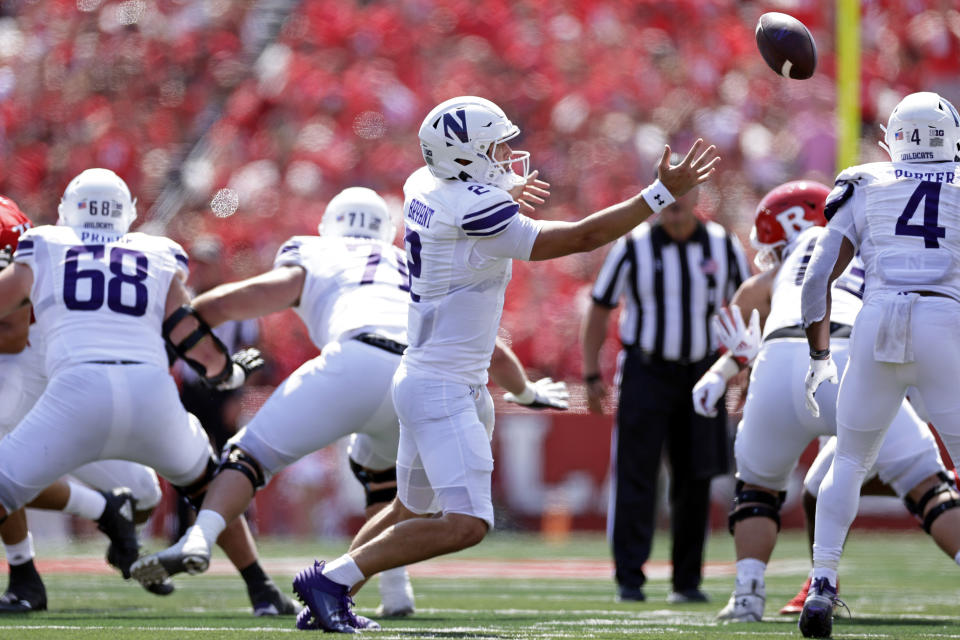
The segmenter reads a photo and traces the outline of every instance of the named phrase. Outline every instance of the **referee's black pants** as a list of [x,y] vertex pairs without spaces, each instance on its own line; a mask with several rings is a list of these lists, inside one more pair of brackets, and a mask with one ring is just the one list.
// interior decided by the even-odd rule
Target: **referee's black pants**
[[655,521],[657,482],[661,453],[666,445],[671,475],[670,491],[673,577],[673,590],[682,591],[700,587],[709,507],[710,478],[727,471],[729,461],[725,408],[721,406],[717,418],[704,418],[693,411],[691,392],[694,385],[713,362],[712,356],[689,365],[655,359],[635,350],[627,350],[622,364],[620,394],[612,454],[615,473],[613,522],[610,530],[618,585],[629,588],[640,588],[646,579],[642,569],[650,554]]

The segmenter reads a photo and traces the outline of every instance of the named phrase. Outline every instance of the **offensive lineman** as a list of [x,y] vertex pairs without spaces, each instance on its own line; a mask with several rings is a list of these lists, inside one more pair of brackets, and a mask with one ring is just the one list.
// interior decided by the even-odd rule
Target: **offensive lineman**
[[[165,238],[127,231],[137,213],[128,188],[119,177],[106,169],[89,169],[71,180],[58,209],[62,226],[33,228],[21,237],[12,265],[0,272],[0,317],[32,303],[37,319],[34,333],[47,343],[45,370],[53,373],[43,393],[14,431],[0,442],[0,523],[66,472],[97,459],[128,459],[156,468],[197,505],[217,465],[204,432],[180,405],[169,371],[164,340],[214,385],[240,386],[248,373],[262,363],[258,353],[240,352],[232,360],[205,325],[180,307],[189,300],[183,286],[188,258],[177,243]],[[219,542],[249,542],[245,522],[238,520]]]
[[[136,562],[133,575],[146,584],[184,570],[198,574],[208,567],[211,543],[225,526],[247,508],[255,492],[286,466],[352,433],[349,452],[351,468],[365,487],[369,518],[396,496],[397,418],[388,390],[406,344],[409,280],[404,252],[392,244],[396,232],[385,201],[373,190],[352,186],[330,200],[319,226],[320,236],[295,236],[279,249],[272,271],[240,282],[221,285],[194,298],[193,307],[213,328],[226,321],[252,318],[293,307],[303,320],[321,355],[303,364],[280,385],[254,417],[227,445],[227,461],[211,484],[195,525],[171,548]],[[413,592],[404,566],[382,573],[380,615],[395,616],[414,612]],[[546,379],[530,384],[523,378],[515,402],[566,409],[565,385]],[[314,627],[304,615],[297,627]]]
[[[615,239],[710,177],[719,159],[712,146],[705,149],[699,139],[678,167],[670,167],[668,146],[659,163],[659,179],[637,196],[574,223],[535,221],[519,213],[521,206],[530,211],[548,185],[528,173],[529,153],[513,151],[507,142],[520,133],[497,105],[481,97],[457,97],[441,103],[428,114],[418,133],[426,166],[413,173],[404,186],[407,260],[411,281],[408,329],[410,344],[393,379],[393,398],[401,426],[397,461],[398,497],[360,530],[349,552],[327,564],[317,562],[296,576],[293,589],[310,610],[314,623],[329,631],[351,633],[363,627],[352,613],[349,592],[375,573],[475,545],[494,524],[490,487],[493,460],[489,437],[493,426],[492,402],[485,386],[513,259],[542,260],[594,249]],[[519,176],[512,169],[517,163],[523,166]],[[437,518],[414,517],[435,512]]]
[[[805,380],[808,406],[814,414],[818,409],[814,394],[824,381],[837,382],[837,369],[830,350],[831,284],[859,250],[865,269],[864,305],[856,320],[849,361],[838,394],[836,455],[832,466],[821,486],[816,516],[813,581],[799,621],[800,630],[806,637],[827,637],[831,634],[839,563],[844,539],[857,511],[861,483],[877,457],[877,451],[908,386],[915,386],[952,459],[960,460],[960,415],[956,403],[956,382],[960,375],[960,325],[957,321],[960,299],[960,166],[956,161],[960,132],[960,115],[951,103],[935,93],[921,92],[908,95],[892,110],[881,146],[890,154],[891,161],[851,167],[840,173],[826,206],[828,224],[813,253],[802,289],[802,314],[810,351],[809,372]],[[958,502],[951,493],[931,492],[920,501],[927,525]]]
[[[734,591],[717,618],[728,621],[760,621],[765,605],[764,572],[774,547],[780,522],[779,509],[784,500],[788,479],[801,453],[813,438],[836,432],[835,403],[827,388],[821,391],[822,416],[809,416],[799,393],[799,381],[806,373],[806,356],[800,323],[800,284],[817,239],[825,233],[824,202],[830,189],[813,181],[794,181],[773,189],[759,202],[752,237],[758,249],[757,264],[764,271],[746,280],[731,300],[732,322],[720,314],[717,329],[719,339],[729,350],[694,387],[693,400],[697,412],[710,413],[723,393],[728,379],[739,370],[737,361],[753,366],[743,417],[736,436],[737,492],[729,518],[737,555],[737,574]],[[928,490],[944,491],[945,496],[960,497],[949,482],[934,437],[905,400],[881,449],[875,466],[882,480],[893,487],[898,496],[915,508]],[[847,337],[861,305],[862,272],[857,262],[834,284],[831,325],[835,350],[841,368],[846,361]],[[951,557],[960,550],[960,510],[945,513],[930,532],[939,546]],[[748,314],[751,318],[749,329],[742,322]]]

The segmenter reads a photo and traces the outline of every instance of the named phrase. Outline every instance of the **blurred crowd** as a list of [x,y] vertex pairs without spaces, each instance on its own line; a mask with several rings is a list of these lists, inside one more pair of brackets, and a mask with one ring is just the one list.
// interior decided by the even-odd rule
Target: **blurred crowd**
[[[746,241],[756,203],[766,190],[787,179],[808,178],[831,183],[835,173],[834,0],[735,2],[728,0],[302,0],[4,0],[0,5],[0,192],[12,198],[38,223],[55,223],[57,202],[68,180],[85,168],[102,165],[119,173],[138,196],[139,224],[149,225],[166,191],[181,196],[162,229],[189,249],[192,238],[211,233],[222,239],[228,279],[267,270],[279,245],[290,235],[314,233],[328,198],[349,185],[376,188],[399,212],[404,179],[422,163],[415,133],[423,117],[436,103],[458,94],[482,95],[499,103],[524,132],[516,146],[532,152],[532,165],[552,186],[552,197],[538,216],[572,220],[633,194],[649,182],[663,143],[682,151],[699,135],[720,147],[723,171],[699,195],[698,214],[725,223]],[[923,88],[960,101],[960,13],[952,0],[863,0],[862,37],[863,162],[881,158],[879,125],[902,95]],[[560,379],[580,376],[577,333],[589,286],[604,255],[600,251],[543,264],[533,272],[517,264],[501,330],[530,368]],[[819,72],[809,81],[787,81],[767,68],[756,50],[753,30],[760,13],[771,10],[790,12],[810,27],[819,46]],[[289,313],[265,322],[262,340],[279,379],[314,352],[305,332]],[[281,13],[276,33],[269,32],[268,11]],[[616,345],[611,344],[604,360],[612,368]]]

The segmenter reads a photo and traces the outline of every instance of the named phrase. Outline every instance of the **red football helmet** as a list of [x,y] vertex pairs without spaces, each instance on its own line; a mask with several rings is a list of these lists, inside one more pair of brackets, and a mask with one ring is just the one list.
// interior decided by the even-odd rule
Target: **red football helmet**
[[19,208],[15,202],[3,196],[0,196],[0,250],[7,246],[16,249],[20,235],[31,227],[31,222]]
[[755,215],[755,222],[751,232],[751,243],[758,252],[754,261],[759,268],[766,270],[776,265],[779,261],[779,255],[775,249],[788,245],[802,231],[812,226],[826,226],[824,207],[830,188],[820,183],[811,181],[791,181],[778,186],[765,195],[758,205]]

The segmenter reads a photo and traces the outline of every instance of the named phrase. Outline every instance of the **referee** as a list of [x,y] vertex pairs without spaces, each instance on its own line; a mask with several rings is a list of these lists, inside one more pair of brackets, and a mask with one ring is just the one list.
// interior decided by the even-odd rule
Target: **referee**
[[708,597],[699,589],[709,508],[710,478],[728,471],[726,415],[722,408],[714,419],[694,414],[690,390],[715,359],[715,341],[709,329],[709,320],[750,274],[743,251],[736,237],[715,222],[701,222],[694,213],[696,198],[687,196],[664,210],[656,223],[645,222],[613,245],[596,281],[582,331],[584,373],[590,411],[602,414],[601,402],[608,394],[599,371],[599,353],[606,336],[609,316],[623,298],[625,306],[619,321],[619,335],[623,348],[618,358],[619,401],[611,450],[612,483],[607,528],[613,550],[619,601],[645,601],[643,565],[650,556],[661,453],[666,444],[671,473],[670,488],[673,578],[668,603],[705,602]]

